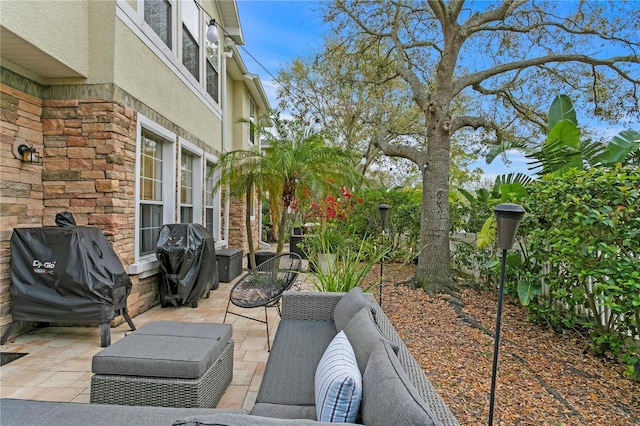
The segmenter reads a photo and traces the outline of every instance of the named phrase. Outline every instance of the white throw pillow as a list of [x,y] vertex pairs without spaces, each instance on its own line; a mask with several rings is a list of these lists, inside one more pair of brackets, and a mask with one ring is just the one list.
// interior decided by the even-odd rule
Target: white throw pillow
[[362,396],[362,378],[352,346],[342,330],[334,338],[325,351],[317,367],[315,377],[315,397],[317,420],[327,422],[355,422]]

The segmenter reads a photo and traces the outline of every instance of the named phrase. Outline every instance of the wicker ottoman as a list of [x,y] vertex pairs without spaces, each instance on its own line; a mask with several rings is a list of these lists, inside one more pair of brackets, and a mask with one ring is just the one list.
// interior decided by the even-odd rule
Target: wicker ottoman
[[195,323],[160,321],[147,324],[93,356],[90,403],[196,408],[212,408],[216,406],[232,379],[233,371],[233,351],[232,328],[229,324]]

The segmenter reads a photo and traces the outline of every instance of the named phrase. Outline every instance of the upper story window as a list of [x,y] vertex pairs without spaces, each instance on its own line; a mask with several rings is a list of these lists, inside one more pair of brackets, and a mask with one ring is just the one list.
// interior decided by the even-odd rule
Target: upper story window
[[144,0],[144,19],[147,23],[170,49],[172,48],[172,8],[170,2],[167,0]]
[[200,21],[199,17],[200,13],[199,8],[193,0],[189,0],[181,2],[182,8],[182,64],[186,67],[196,80],[200,81]]
[[206,90],[215,102],[219,103],[218,87],[219,77],[219,49],[217,44],[211,43],[207,40],[205,41],[206,51],[206,59],[205,63],[206,67]]
[[255,107],[254,103],[252,99],[250,99],[249,108],[249,122],[250,126],[249,133],[249,139],[251,143],[255,143],[255,132],[256,134],[255,125]]
[[[183,82],[193,90],[201,100],[212,107],[216,104],[220,104],[220,60],[219,47],[206,39],[206,31],[212,18],[201,5],[201,0],[117,0],[118,14],[124,24],[128,26]],[[130,3],[136,3],[137,8],[132,7]]]

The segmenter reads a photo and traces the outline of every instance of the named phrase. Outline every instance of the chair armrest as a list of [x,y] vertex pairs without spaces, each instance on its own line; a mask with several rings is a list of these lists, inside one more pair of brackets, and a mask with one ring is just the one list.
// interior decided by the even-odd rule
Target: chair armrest
[[288,291],[283,294],[282,301],[282,319],[298,319],[328,321],[333,321],[333,314],[335,306],[345,293],[334,293],[310,291]]

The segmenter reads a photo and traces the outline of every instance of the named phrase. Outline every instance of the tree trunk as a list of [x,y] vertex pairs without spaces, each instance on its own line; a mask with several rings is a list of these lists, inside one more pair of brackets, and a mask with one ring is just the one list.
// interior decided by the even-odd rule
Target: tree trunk
[[249,253],[249,265],[251,269],[255,269],[256,265],[254,244],[253,239],[253,235],[251,225],[251,214],[250,210],[251,206],[251,199],[253,191],[248,190],[246,194],[245,219],[245,223],[247,235],[247,241]]
[[277,245],[276,254],[280,254],[283,252],[285,236],[285,231],[287,228],[288,206],[284,205],[282,210],[282,214],[278,230],[278,240]]
[[450,261],[449,230],[450,226],[449,209],[449,173],[450,161],[449,136],[440,119],[432,115],[427,127],[428,138],[427,161],[427,167],[423,169],[423,196],[421,210],[421,235],[422,249],[419,256],[416,276],[417,284],[430,294],[456,292],[457,288],[451,274]]

